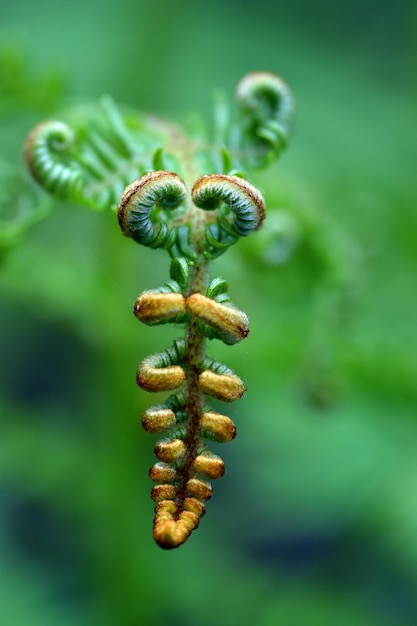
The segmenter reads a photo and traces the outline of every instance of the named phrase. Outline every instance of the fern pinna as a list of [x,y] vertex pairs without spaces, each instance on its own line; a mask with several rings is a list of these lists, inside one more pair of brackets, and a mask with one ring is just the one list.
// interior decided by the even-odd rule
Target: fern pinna
[[139,387],[151,392],[173,392],[163,403],[148,409],[141,418],[145,431],[163,435],[155,447],[156,462],[150,470],[150,477],[155,483],[151,495],[156,504],[153,537],[163,549],[179,547],[197,526],[205,510],[204,502],[212,496],[211,480],[221,477],[225,470],[222,459],[210,451],[206,441],[227,442],[235,437],[236,427],[230,418],[214,411],[209,404],[210,397],[231,403],[241,397],[245,390],[244,383],[231,369],[206,355],[206,339],[218,339],[231,346],[249,335],[248,317],[230,301],[227,282],[220,277],[210,278],[210,261],[224,253],[230,246],[260,227],[265,217],[265,205],[261,194],[246,178],[248,169],[267,166],[286,147],[291,129],[294,105],[289,88],[278,76],[264,72],[255,72],[243,78],[237,88],[237,114],[231,115],[225,101],[216,103],[213,136],[193,139],[181,130],[157,118],[118,108],[110,98],[104,98],[99,106],[70,111],[64,121],[49,121],[35,127],[28,136],[25,146],[25,156],[34,178],[52,194],[96,209],[117,208],[118,220],[123,233],[138,243],[153,248],[165,248],[171,256],[170,279],[163,286],[143,292],[134,303],[134,316],[147,325],[172,323],[185,325],[185,334],[164,351],[144,358],[138,368],[136,377]]

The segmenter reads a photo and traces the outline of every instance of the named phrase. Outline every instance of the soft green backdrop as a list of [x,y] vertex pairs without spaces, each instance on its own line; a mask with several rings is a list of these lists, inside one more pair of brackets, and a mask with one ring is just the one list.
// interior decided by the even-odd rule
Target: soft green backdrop
[[[417,379],[416,286],[417,247],[416,174],[416,8],[412,0],[398,2],[313,0],[240,2],[102,1],[65,2],[6,0],[0,10],[0,175],[22,168],[21,145],[31,126],[72,103],[110,93],[117,101],[179,120],[198,114],[209,121],[214,89],[223,88],[231,98],[234,85],[248,70],[265,69],[279,73],[290,83],[298,102],[297,131],[288,153],[271,170],[256,177],[270,211],[263,233],[241,243],[213,265],[229,281],[232,299],[251,316],[251,337],[234,349],[213,343],[210,354],[234,368],[248,385],[247,395],[228,410],[238,426],[238,439],[220,449],[228,465],[199,528],[182,548],[169,554],[160,550],[151,539],[152,507],[147,469],[153,463],[152,438],[140,430],[139,414],[155,400],[134,386],[135,368],[142,357],[168,345],[176,330],[141,327],[130,312],[137,293],[157,285],[168,276],[167,254],[142,248],[121,237],[113,215],[55,203],[47,218],[45,197],[37,198],[36,220],[3,257],[0,279],[0,422],[0,623],[9,626],[103,625],[232,626],[400,626],[417,624]],[[0,193],[1,210],[6,212],[7,189],[3,183]]]

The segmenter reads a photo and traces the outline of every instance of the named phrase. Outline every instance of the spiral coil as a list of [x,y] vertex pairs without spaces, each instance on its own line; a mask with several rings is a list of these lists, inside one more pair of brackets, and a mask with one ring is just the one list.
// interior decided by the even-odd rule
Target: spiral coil
[[249,160],[252,166],[259,167],[268,165],[273,159],[277,158],[287,145],[294,125],[295,104],[291,91],[286,83],[277,75],[267,72],[254,72],[245,76],[239,83],[236,90],[236,99],[241,112],[242,120],[242,146],[247,152]]

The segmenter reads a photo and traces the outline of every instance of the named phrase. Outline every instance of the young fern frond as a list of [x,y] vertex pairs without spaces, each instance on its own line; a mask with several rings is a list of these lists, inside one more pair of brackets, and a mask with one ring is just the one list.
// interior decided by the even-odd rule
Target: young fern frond
[[185,184],[176,173],[161,171],[153,171],[134,182],[126,188],[119,203],[118,213],[119,223],[124,233],[132,238],[137,242],[150,247],[160,247],[171,248],[176,239],[176,233],[167,226],[165,212],[170,213],[182,205],[187,193]]
[[[166,143],[169,134],[174,132],[172,127],[159,125],[150,117],[146,127],[146,133],[143,128],[144,120],[132,115],[123,115],[112,100],[107,97],[101,100],[98,107],[93,106],[85,110],[69,112],[67,121],[47,121],[38,125],[29,133],[25,145],[25,159],[34,178],[50,193],[64,199],[98,210],[117,207],[122,192],[131,181],[154,169],[153,164],[155,152]],[[178,169],[178,163],[173,155],[169,155],[167,163]]]
[[82,171],[78,164],[71,157],[71,150],[74,144],[75,132],[66,124],[59,121],[48,121],[40,124],[33,129],[26,140],[25,149],[25,155],[30,171],[34,178],[43,184],[49,191],[58,196],[76,201],[80,198],[82,183]]
[[287,145],[293,127],[295,106],[292,94],[288,86],[279,76],[266,72],[257,72],[246,75],[239,83],[237,89],[237,101],[242,113],[242,131],[241,138],[242,146],[246,151],[251,165],[258,167],[265,166],[278,156]]
[[[171,282],[160,288],[142,293],[136,300],[134,313],[138,320],[149,325],[172,322],[186,324],[185,339],[176,340],[173,346],[162,352],[145,358],[140,364],[137,373],[137,382],[140,387],[151,392],[178,391],[165,402],[145,412],[141,422],[146,430],[165,433],[165,437],[156,444],[155,453],[159,461],[150,471],[150,477],[156,484],[151,495],[157,503],[154,522],[154,538],[161,547],[170,549],[180,546],[196,527],[205,510],[203,503],[213,495],[210,480],[221,477],[225,470],[223,461],[208,449],[204,441],[206,437],[219,441],[229,441],[235,434],[235,426],[228,417],[214,413],[206,404],[206,396],[229,402],[239,399],[245,391],[244,382],[226,366],[205,355],[205,337],[218,338],[227,344],[235,344],[249,335],[248,316],[232,305],[227,294],[227,283],[219,278],[209,281],[209,263],[212,247],[206,236],[207,222],[220,211],[228,222],[234,241],[257,228],[264,217],[264,202],[260,193],[246,181],[234,177],[210,175],[199,178],[191,193],[192,203],[186,201],[183,182],[175,174],[168,172],[153,172],[132,183],[122,195],[118,211],[120,225],[125,234],[152,247],[161,233],[155,233],[150,218],[152,210],[166,219],[172,209],[182,206],[181,213],[175,215],[175,223],[194,224],[194,229],[189,232],[190,245],[194,245],[194,257],[174,257],[171,264]],[[165,242],[177,228],[175,224],[164,235]]]
[[[109,98],[102,102],[100,112],[75,123],[47,122],[36,127],[27,138],[25,153],[32,174],[52,194],[96,208],[116,207],[122,233],[139,243],[152,248],[165,248],[171,256],[170,280],[158,288],[145,291],[138,296],[134,305],[134,316],[143,323],[152,326],[169,323],[184,324],[185,334],[164,351],[145,357],[139,365],[136,376],[138,386],[149,392],[173,392],[163,403],[147,409],[141,418],[145,431],[163,435],[154,449],[157,460],[148,474],[155,484],[150,495],[156,503],[153,536],[161,548],[170,549],[180,546],[197,526],[205,511],[205,502],[213,495],[210,481],[220,478],[225,472],[224,462],[207,447],[206,441],[228,442],[236,436],[236,427],[230,418],[214,411],[207,402],[211,397],[229,403],[241,398],[245,391],[244,383],[231,369],[206,355],[206,339],[218,339],[231,346],[246,338],[249,332],[249,318],[231,302],[226,281],[219,277],[210,279],[210,261],[224,253],[227,248],[260,227],[265,217],[265,204],[261,193],[243,177],[242,167],[265,165],[285,147],[291,129],[293,102],[289,89],[280,78],[268,73],[253,73],[244,78],[238,86],[237,99],[243,115],[233,124],[223,115],[213,150],[200,146],[169,125],[154,118],[133,118],[121,113]],[[223,172],[206,174],[220,161]],[[219,147],[219,137],[229,144]]]
[[[205,231],[205,255],[209,258],[213,258],[223,253],[231,244],[236,242],[239,237],[247,235],[260,226],[265,216],[265,208],[264,201],[258,190],[245,180],[235,176],[219,175],[206,175],[200,178],[194,185],[192,191],[192,199],[195,206],[210,211],[222,207],[217,213],[216,222],[207,224]],[[231,211],[233,215],[231,222],[229,215]]]

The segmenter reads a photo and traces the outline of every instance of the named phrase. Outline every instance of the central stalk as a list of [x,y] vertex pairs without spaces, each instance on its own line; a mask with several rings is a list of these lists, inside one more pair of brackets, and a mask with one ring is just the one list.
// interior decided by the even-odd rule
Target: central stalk
[[[186,324],[186,352],[183,363],[187,375],[184,408],[187,415],[187,434],[184,440],[187,450],[181,474],[181,479],[178,489],[176,501],[177,505],[177,519],[183,509],[184,501],[186,497],[187,483],[194,475],[193,464],[198,452],[200,437],[200,419],[203,412],[203,394],[200,387],[199,378],[201,371],[201,365],[205,356],[205,338],[199,327],[198,321],[193,315]],[[201,256],[200,259],[190,269],[190,281],[187,296],[196,293],[205,293],[209,279],[209,272],[208,261]]]

